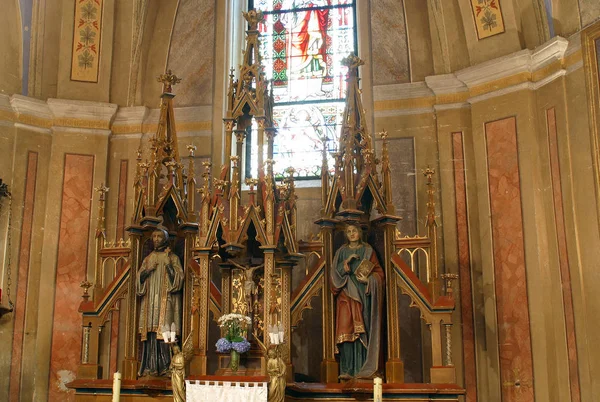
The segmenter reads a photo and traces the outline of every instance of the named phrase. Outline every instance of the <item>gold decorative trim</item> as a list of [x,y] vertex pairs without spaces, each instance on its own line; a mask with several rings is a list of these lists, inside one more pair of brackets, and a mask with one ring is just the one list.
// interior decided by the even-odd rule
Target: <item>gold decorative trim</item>
[[12,122],[16,121],[16,117],[14,112],[7,110],[0,110],[0,120],[3,120]]
[[563,69],[563,63],[561,60],[557,60],[537,70],[532,73],[532,82],[538,82],[542,80]]
[[341,334],[343,335],[339,335],[337,338],[336,344],[339,344],[345,342],[353,342],[360,337],[359,336],[358,334]]
[[143,125],[141,124],[135,124],[131,125],[113,125],[111,129],[112,133],[115,134],[129,134],[142,133],[143,131]]
[[[581,49],[578,50],[565,56],[563,60],[563,64],[565,68],[568,68],[574,65],[583,60],[583,54]],[[584,40],[582,34],[582,44]]]
[[470,91],[470,96],[473,97],[486,94],[495,91],[516,85],[529,81],[531,81],[532,75],[530,72],[522,72],[506,77],[495,80],[473,87]]
[[52,126],[61,127],[85,128],[94,129],[110,129],[110,121],[94,120],[89,120],[77,118],[57,118],[52,121]]
[[435,103],[438,104],[444,104],[463,103],[467,101],[469,97],[469,93],[467,92],[460,92],[458,93],[441,94],[436,97],[437,102]]
[[18,115],[16,121],[21,123],[24,124],[38,127],[47,128],[51,128],[53,124],[51,119],[46,119],[30,115]]

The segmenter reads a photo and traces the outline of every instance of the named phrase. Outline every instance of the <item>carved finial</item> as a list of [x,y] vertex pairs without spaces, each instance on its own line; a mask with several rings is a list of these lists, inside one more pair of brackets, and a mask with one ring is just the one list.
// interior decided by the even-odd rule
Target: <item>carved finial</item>
[[215,179],[214,181],[216,189],[220,191],[222,191],[226,185],[227,186],[229,183],[229,182],[225,180],[219,179]]
[[388,133],[385,129],[384,130],[379,133],[378,133],[380,137],[384,142],[386,141],[389,134]]
[[432,183],[432,178],[435,173],[435,169],[434,169],[429,166],[427,168],[422,171],[424,176],[427,178],[427,185],[431,185]]
[[187,145],[187,147],[189,153],[189,157],[194,157],[194,152],[196,151],[197,147],[195,145],[191,144]]
[[346,58],[342,59],[341,64],[348,67],[350,70],[357,69],[359,66],[364,65],[364,61],[354,54],[350,53]]
[[150,165],[147,161],[143,163],[140,163],[140,168],[142,169],[142,173],[146,173],[150,166]]
[[446,273],[441,275],[442,279],[443,279],[447,282],[445,287],[446,293],[447,296],[452,298],[453,296],[453,280],[454,280],[458,279],[459,275],[454,273]]
[[248,192],[250,200],[250,204],[254,205],[255,203],[255,193],[256,195],[255,186],[259,183],[258,179],[252,178],[246,178],[245,183],[245,184],[249,186],[249,190]]
[[172,160],[165,162],[165,166],[167,167],[170,172],[175,170],[178,165],[178,164],[176,161]]
[[163,92],[168,93],[172,92],[172,87],[177,84],[181,82],[181,81],[182,80],[172,73],[172,70],[169,69],[165,74],[162,74],[157,77],[157,81],[163,83]]
[[249,25],[249,29],[252,30],[256,30],[258,26],[259,23],[263,22],[264,18],[263,12],[261,11],[251,10],[247,12],[243,12],[243,15]]
[[109,191],[109,188],[104,185],[102,182],[100,186],[95,188],[95,192],[96,190],[100,195],[100,201],[104,201],[106,193]]
[[434,188],[432,178],[435,173],[435,169],[434,169],[429,166],[422,171],[424,176],[428,179],[426,184],[428,187],[427,192],[428,196],[427,209],[428,209],[427,216],[427,226],[430,227],[437,226],[435,219],[435,209]]
[[250,191],[253,191],[254,185],[255,187],[258,183],[258,179],[254,178],[246,178],[244,183],[250,187]]
[[288,174],[291,179],[296,171],[295,168],[291,167],[289,167],[285,169],[285,173],[287,173]]
[[83,288],[83,293],[82,298],[86,301],[88,300],[90,296],[89,293],[89,288],[92,287],[92,283],[86,280],[85,280],[80,283],[80,287]]

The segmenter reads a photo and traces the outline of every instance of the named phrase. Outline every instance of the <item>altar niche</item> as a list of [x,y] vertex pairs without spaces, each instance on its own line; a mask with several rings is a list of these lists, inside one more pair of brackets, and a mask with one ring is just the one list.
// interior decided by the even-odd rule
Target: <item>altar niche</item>
[[[181,80],[169,71],[160,77],[163,87],[158,128],[149,145],[150,151],[145,161],[141,148],[138,152],[134,189],[133,212],[130,225],[126,228],[129,238],[109,242],[106,237],[104,199],[109,189],[102,185],[97,190],[100,195],[96,235],[96,259],[94,283],[85,281],[82,285],[84,292],[80,309],[83,321],[82,359],[77,374],[77,380],[109,378],[113,371],[120,370],[124,380],[160,381],[153,386],[166,388],[171,358],[171,347],[165,344],[163,334],[167,328],[176,334],[178,343],[187,338],[199,321],[194,314],[198,310],[192,294],[198,289],[199,283],[191,251],[195,244],[195,236],[198,232],[197,213],[195,205],[196,187],[194,160],[195,146],[188,146],[190,158],[186,168],[180,159],[174,115],[172,87]],[[103,360],[111,348],[111,364]],[[101,331],[111,321],[112,331]],[[197,350],[198,340],[192,338]],[[88,292],[90,287],[93,291],[92,296]],[[117,342],[122,348],[116,349]]]
[[151,237],[144,242],[142,263],[136,274],[136,293],[138,297],[138,334],[141,343],[139,347],[140,365],[138,372],[138,377],[160,377],[169,373],[171,361],[170,338],[165,340],[163,334],[174,332],[180,340],[182,331],[182,299],[184,280],[184,274],[181,262],[183,255],[184,242],[176,242],[174,249],[169,239],[169,231],[158,226],[151,233]]

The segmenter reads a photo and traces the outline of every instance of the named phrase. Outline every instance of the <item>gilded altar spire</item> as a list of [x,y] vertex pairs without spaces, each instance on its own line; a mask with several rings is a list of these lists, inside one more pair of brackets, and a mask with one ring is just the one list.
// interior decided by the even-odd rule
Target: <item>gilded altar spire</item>
[[[367,127],[366,119],[361,97],[361,91],[359,87],[358,68],[365,63],[355,55],[351,54],[341,61],[348,69],[346,106],[344,111],[341,134],[336,155],[336,167],[337,187],[333,191],[339,190],[342,197],[342,208],[346,210],[355,210],[359,209],[362,194],[369,184],[373,182],[371,192],[379,193],[379,180],[376,169],[377,161],[373,147],[372,140]],[[384,208],[384,203],[378,201],[379,206]]]
[[[181,199],[188,203],[190,201],[186,190],[187,186],[184,170],[184,166],[181,162],[179,152],[174,111],[173,100],[175,96],[172,92],[175,85],[181,82],[181,78],[178,77],[169,70],[157,77],[157,81],[163,84],[163,91],[161,98],[160,111],[157,130],[150,140],[151,158],[148,169],[147,197],[146,202],[149,206],[155,205],[165,192],[168,185],[172,185]],[[161,177],[165,177],[163,172],[167,172],[168,183],[162,183]]]

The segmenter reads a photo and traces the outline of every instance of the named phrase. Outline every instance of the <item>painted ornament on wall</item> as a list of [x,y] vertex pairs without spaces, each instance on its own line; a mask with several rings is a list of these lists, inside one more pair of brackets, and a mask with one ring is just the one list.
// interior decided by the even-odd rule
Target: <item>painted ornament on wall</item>
[[102,11],[103,0],[76,0],[75,6],[73,47],[71,73],[71,80],[87,82],[98,82],[99,59]]
[[482,39],[496,35],[505,32],[505,28],[502,14],[500,6],[500,0],[471,0],[472,7],[478,39]]

